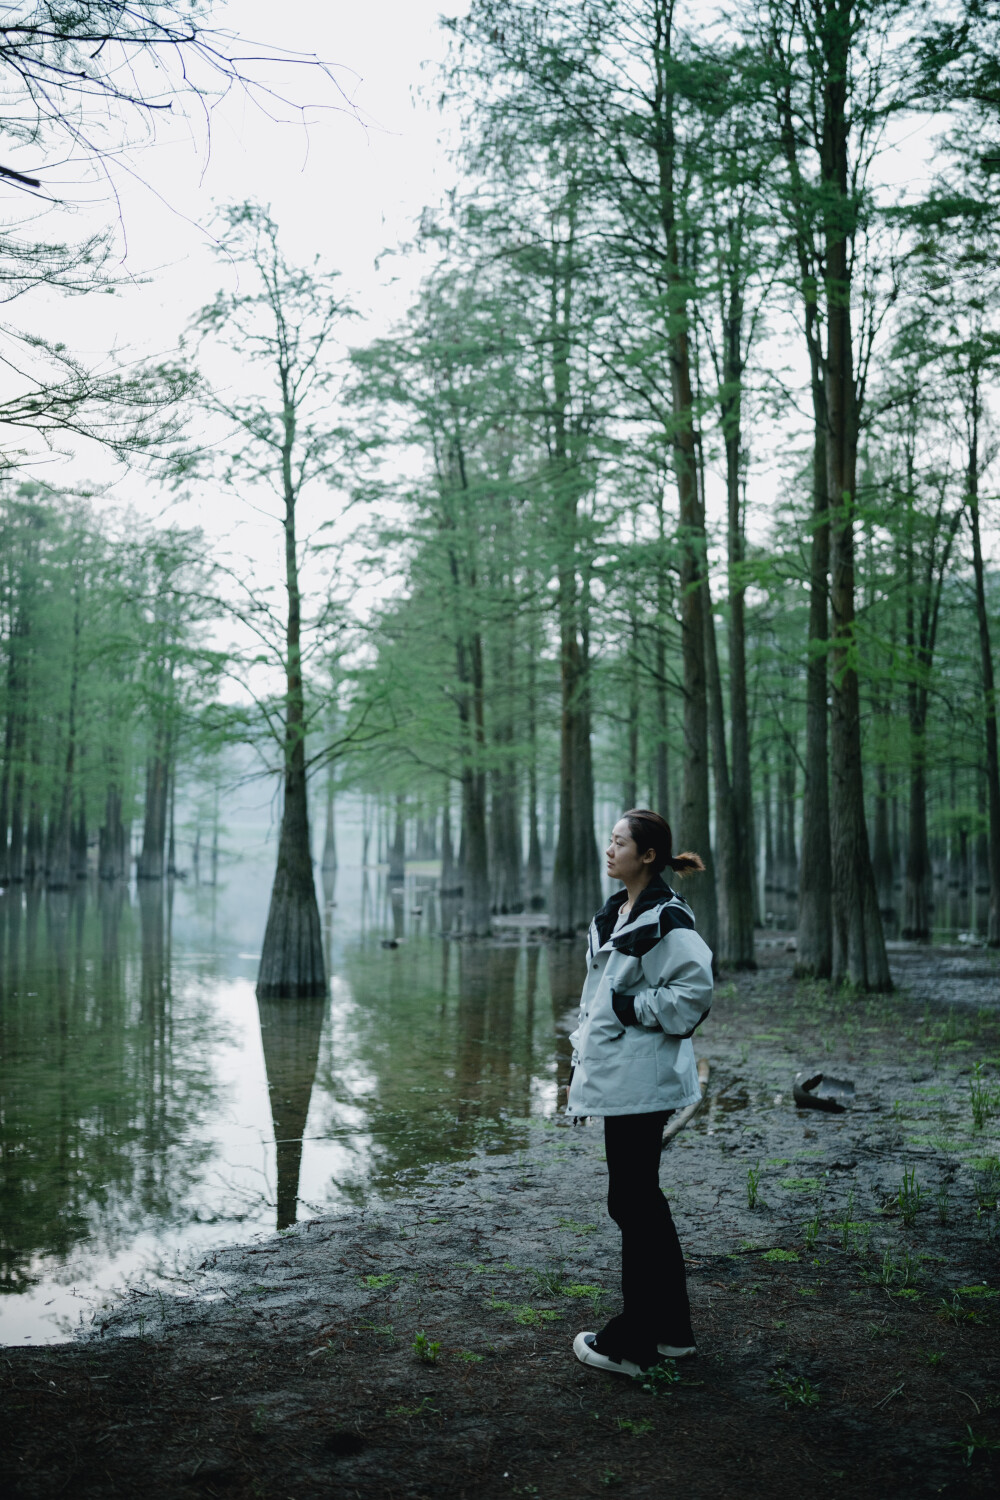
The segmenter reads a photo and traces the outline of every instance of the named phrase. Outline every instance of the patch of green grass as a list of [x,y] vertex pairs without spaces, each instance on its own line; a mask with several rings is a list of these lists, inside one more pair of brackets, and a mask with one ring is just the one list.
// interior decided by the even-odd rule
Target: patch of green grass
[[917,1182],[914,1168],[904,1169],[903,1178],[897,1192],[896,1200],[903,1223],[908,1227],[912,1226],[916,1219],[924,1192]]
[[663,1360],[653,1365],[645,1371],[633,1378],[640,1384],[642,1390],[652,1395],[657,1396],[666,1394],[672,1386],[680,1381],[680,1376],[675,1363],[669,1360]]
[[603,1299],[606,1294],[603,1288],[595,1285],[585,1284],[564,1284],[561,1289],[562,1295],[572,1297],[589,1299],[595,1307]]
[[967,1467],[971,1466],[977,1452],[990,1453],[1000,1451],[1000,1440],[992,1439],[973,1432],[971,1426],[967,1424],[965,1437],[948,1445],[959,1450],[963,1464]]
[[784,1263],[797,1262],[801,1261],[798,1252],[777,1248],[767,1251],[762,1257],[763,1260],[771,1262],[779,1262]]
[[822,1179],[814,1177],[805,1177],[801,1178],[786,1178],[781,1180],[781,1186],[790,1191],[814,1192],[820,1190],[824,1185]]
[[652,1419],[648,1418],[637,1419],[617,1418],[617,1424],[620,1431],[638,1437],[647,1435],[653,1431],[654,1425]]
[[761,1170],[759,1162],[753,1166],[747,1166],[746,1184],[748,1208],[752,1211],[759,1206],[765,1206],[760,1189]]
[[437,1363],[441,1347],[440,1341],[429,1341],[424,1331],[417,1331],[412,1347],[418,1359],[425,1364],[433,1365]]
[[456,1350],[452,1357],[459,1361],[467,1363],[478,1363],[483,1362],[484,1355],[468,1350]]
[[406,1419],[438,1414],[438,1409],[433,1405],[429,1396],[425,1396],[417,1406],[400,1405],[387,1409],[386,1415],[401,1417]]
[[378,1275],[372,1274],[360,1276],[358,1280],[360,1285],[369,1289],[384,1289],[396,1284],[397,1277],[389,1273]]
[[811,1409],[820,1403],[820,1391],[803,1377],[788,1374],[779,1368],[770,1378],[769,1385],[779,1398],[786,1410],[796,1407]]
[[955,1295],[960,1297],[984,1299],[995,1299],[1000,1297],[1000,1291],[989,1287],[984,1284],[975,1284],[956,1288]]
[[583,1223],[567,1217],[561,1217],[557,1219],[557,1227],[576,1234],[590,1234],[596,1232],[598,1225],[587,1223]]

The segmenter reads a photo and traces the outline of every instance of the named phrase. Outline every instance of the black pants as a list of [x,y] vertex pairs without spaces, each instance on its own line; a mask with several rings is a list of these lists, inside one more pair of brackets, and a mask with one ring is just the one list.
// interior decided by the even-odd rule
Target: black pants
[[662,1132],[670,1111],[644,1114],[605,1117],[605,1142],[609,1181],[608,1210],[622,1234],[622,1313],[612,1319],[597,1336],[596,1349],[611,1358],[632,1360],[645,1367],[657,1360],[656,1344],[693,1345],[683,1257],[669,1205],[658,1184]]

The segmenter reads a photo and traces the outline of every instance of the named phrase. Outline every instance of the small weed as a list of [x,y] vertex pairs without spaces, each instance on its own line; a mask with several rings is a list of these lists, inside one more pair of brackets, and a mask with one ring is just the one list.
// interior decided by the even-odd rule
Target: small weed
[[595,1307],[601,1301],[605,1294],[604,1289],[598,1286],[589,1284],[569,1284],[561,1286],[561,1293],[565,1296],[590,1299]]
[[970,1087],[971,1104],[975,1129],[979,1130],[983,1129],[987,1121],[1000,1107],[1000,1090],[995,1090],[982,1078],[982,1064],[976,1063],[973,1077]]
[[786,1178],[781,1180],[781,1186],[789,1191],[816,1192],[823,1186],[821,1179],[814,1177],[805,1177],[803,1178]]
[[484,1355],[468,1350],[459,1350],[454,1353],[454,1358],[465,1363],[478,1363],[483,1362]]
[[369,1289],[383,1289],[394,1285],[397,1279],[393,1274],[388,1273],[379,1275],[372,1274],[360,1276],[358,1280],[360,1285]]
[[788,1375],[782,1369],[774,1372],[768,1384],[780,1398],[786,1410],[798,1405],[807,1409],[813,1408],[819,1404],[820,1398],[819,1390],[803,1377]]
[[797,1252],[776,1248],[768,1251],[761,1257],[764,1261],[785,1263],[790,1262],[800,1262],[800,1257]]
[[994,1157],[981,1159],[974,1180],[974,1189],[976,1202],[980,1212],[996,1210],[1000,1196],[1000,1162]]
[[803,1226],[803,1235],[807,1252],[813,1250],[816,1245],[821,1226],[819,1215],[815,1215],[812,1219],[806,1222]]
[[563,1294],[564,1290],[562,1282],[562,1269],[556,1270],[530,1270],[529,1274],[535,1282],[540,1295],[547,1297],[557,1297]]
[[529,1305],[523,1305],[513,1309],[515,1319],[518,1323],[529,1326],[534,1326],[541,1323],[559,1320],[562,1315],[556,1310],[550,1309],[536,1309]]
[[753,1210],[760,1206],[765,1206],[760,1187],[761,1172],[759,1162],[752,1167],[748,1165],[746,1182],[748,1209]]
[[905,1226],[912,1226],[916,1219],[924,1192],[917,1183],[914,1168],[904,1169],[903,1179],[897,1191],[897,1205]]
[[924,1354],[924,1359],[925,1363],[932,1367],[936,1367],[942,1363],[944,1359],[943,1353],[939,1351],[931,1351]]
[[966,1437],[958,1440],[948,1445],[959,1450],[964,1466],[970,1467],[977,1452],[995,1452],[1000,1451],[1000,1440],[991,1439],[974,1433],[970,1425],[966,1425]]
[[935,1199],[938,1223],[943,1226],[948,1223],[949,1215],[949,1196],[947,1186],[942,1185],[937,1194]]
[[440,1353],[441,1346],[440,1341],[429,1341],[424,1331],[418,1331],[414,1339],[412,1347],[418,1359],[425,1364],[432,1365],[436,1364]]
[[901,1331],[898,1327],[884,1323],[868,1322],[867,1329],[872,1338],[898,1338],[902,1336]]
[[618,1418],[617,1424],[620,1431],[637,1436],[646,1436],[653,1430],[654,1424],[651,1418],[636,1419]]
[[956,1288],[955,1295],[967,1298],[994,1299],[1000,1297],[1000,1291],[990,1288],[984,1284],[975,1284]]
[[944,1320],[952,1323],[957,1326],[967,1322],[974,1323],[979,1321],[979,1315],[976,1311],[966,1308],[957,1294],[950,1300],[946,1298],[939,1299],[938,1316]]
[[259,1433],[264,1430],[267,1425],[267,1410],[263,1405],[259,1405],[255,1408],[251,1422],[251,1430],[255,1433]]
[[404,1418],[413,1418],[438,1414],[438,1409],[434,1407],[429,1396],[425,1396],[418,1405],[414,1406],[401,1405],[387,1409],[386,1415]]
[[652,1395],[657,1396],[666,1394],[671,1386],[681,1380],[674,1361],[664,1360],[651,1366],[645,1371],[634,1377],[644,1391]]
[[611,1469],[605,1469],[601,1476],[601,1484],[609,1488],[618,1486],[623,1482],[621,1476]]
[[908,1251],[901,1252],[897,1258],[890,1247],[885,1248],[875,1278],[880,1285],[898,1295],[916,1278],[918,1268]]
[[561,1217],[557,1219],[557,1227],[576,1234],[590,1234],[596,1232],[597,1226],[589,1223],[582,1223],[567,1217]]

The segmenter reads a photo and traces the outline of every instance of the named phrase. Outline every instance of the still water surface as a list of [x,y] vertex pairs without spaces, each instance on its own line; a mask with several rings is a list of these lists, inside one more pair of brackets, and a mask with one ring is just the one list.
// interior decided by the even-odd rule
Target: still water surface
[[440,936],[453,925],[430,876],[408,875],[404,892],[389,893],[376,873],[344,868],[323,893],[331,991],[324,1001],[257,1002],[254,985],[269,888],[259,866],[248,861],[215,887],[179,882],[128,889],[88,882],[65,894],[12,889],[0,895],[0,1312],[0,1342],[45,1342],[69,1337],[113,1289],[140,1279],[166,1285],[206,1249],[359,1203],[372,1191],[391,1192],[401,1171],[467,1155],[475,1147],[503,1153],[524,1144],[526,1116],[552,1112],[568,1071],[569,1047],[558,1021],[577,998],[581,965],[576,945],[529,943],[515,932],[490,944],[452,943]]

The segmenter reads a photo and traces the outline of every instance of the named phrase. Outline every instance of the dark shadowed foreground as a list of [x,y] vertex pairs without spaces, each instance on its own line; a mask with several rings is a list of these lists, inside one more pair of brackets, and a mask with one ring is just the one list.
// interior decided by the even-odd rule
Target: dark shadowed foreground
[[[892,955],[898,994],[865,1000],[793,983],[784,952],[774,952],[760,972],[723,987],[700,1051],[713,1060],[712,1106],[667,1149],[662,1173],[687,1249],[700,1356],[639,1385],[582,1368],[570,1354],[572,1334],[601,1320],[614,1300],[615,1235],[602,1214],[601,1130],[539,1121],[525,1153],[448,1165],[401,1188],[401,1196],[339,1218],[314,1221],[207,1261],[171,1298],[136,1290],[90,1341],[41,1349],[7,1349],[2,1365],[5,1494],[12,1496],[455,1497],[604,1495],[706,1497],[980,1495],[996,1493],[1000,1439],[997,1234],[1000,989],[995,963],[976,954]],[[855,1079],[857,1099],[845,1116],[796,1111],[790,1099],[793,1072],[814,1065]]]

